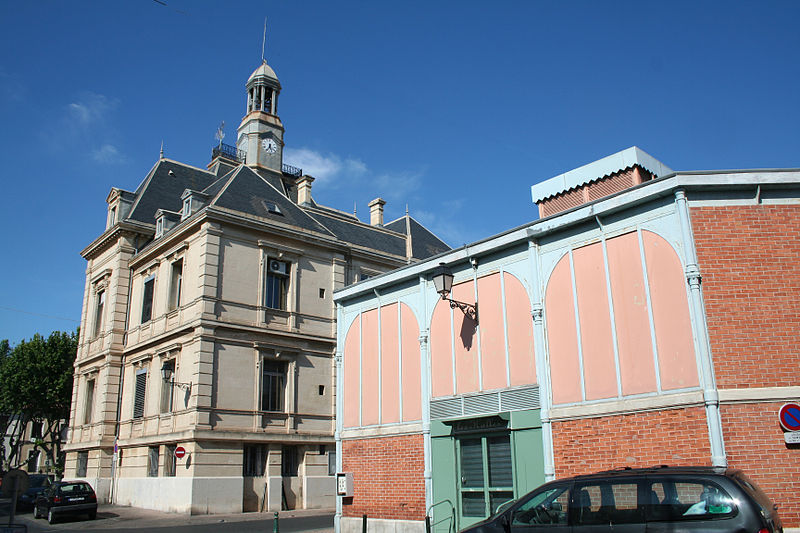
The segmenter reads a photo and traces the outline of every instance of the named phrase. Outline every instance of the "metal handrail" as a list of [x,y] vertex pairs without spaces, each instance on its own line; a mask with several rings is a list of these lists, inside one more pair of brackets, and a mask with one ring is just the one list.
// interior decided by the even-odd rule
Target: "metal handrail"
[[282,171],[287,174],[291,175],[298,178],[302,176],[302,169],[297,167],[292,166],[284,163],[282,166]]
[[[453,532],[457,531],[457,520],[455,506],[449,499],[445,499],[431,505],[428,509],[426,515],[426,523],[428,531],[425,533],[431,533],[431,528],[450,519],[451,522],[451,526],[448,530]],[[444,503],[449,504],[451,512],[451,516],[432,523],[430,521],[434,507]]]
[[235,161],[240,162],[244,162],[246,154],[243,150],[240,150],[233,146],[221,143],[212,149],[212,158],[219,156],[222,156]]

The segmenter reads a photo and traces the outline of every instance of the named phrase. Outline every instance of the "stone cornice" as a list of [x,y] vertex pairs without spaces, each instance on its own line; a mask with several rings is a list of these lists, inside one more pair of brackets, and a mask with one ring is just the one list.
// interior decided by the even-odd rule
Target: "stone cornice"
[[155,233],[155,224],[146,224],[133,220],[127,219],[119,222],[107,230],[80,252],[81,256],[88,260],[91,259],[103,251],[111,244],[119,240],[119,238],[128,235],[143,235],[149,237]]

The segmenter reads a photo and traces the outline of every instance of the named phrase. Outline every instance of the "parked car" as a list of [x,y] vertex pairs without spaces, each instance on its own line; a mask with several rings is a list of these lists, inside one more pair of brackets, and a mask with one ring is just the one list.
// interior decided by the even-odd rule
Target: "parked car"
[[86,514],[90,520],[96,519],[97,510],[97,499],[94,491],[88,483],[81,481],[61,481],[55,483],[39,494],[35,502],[33,512],[34,518],[42,518],[46,516],[50,525],[59,518],[68,515],[77,515]]
[[28,476],[29,482],[29,486],[27,490],[18,497],[17,505],[18,509],[28,509],[32,508],[39,494],[52,484],[54,480],[54,476],[46,474],[31,474]]
[[515,501],[501,505],[493,516],[462,531],[466,533],[522,532],[526,533],[568,531],[572,533],[629,532],[718,532],[783,533],[783,527],[775,506],[757,486],[740,471],[718,467],[663,467],[643,469],[623,469],[573,477],[547,483]]

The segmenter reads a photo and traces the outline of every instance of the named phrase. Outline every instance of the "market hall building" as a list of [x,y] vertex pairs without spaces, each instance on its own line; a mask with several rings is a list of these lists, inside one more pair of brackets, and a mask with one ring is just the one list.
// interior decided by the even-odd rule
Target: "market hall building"
[[[436,531],[458,530],[488,516],[501,502],[523,495],[547,480],[607,469],[661,465],[726,465],[745,470],[778,504],[785,527],[800,527],[800,449],[785,442],[777,410],[800,394],[800,169],[676,172],[635,146],[531,187],[541,220],[337,291],[337,469],[341,474],[336,520],[338,531],[360,530],[364,514],[371,526],[391,531],[422,531],[428,514]],[[432,281],[441,264],[455,276],[449,302],[441,299]]]

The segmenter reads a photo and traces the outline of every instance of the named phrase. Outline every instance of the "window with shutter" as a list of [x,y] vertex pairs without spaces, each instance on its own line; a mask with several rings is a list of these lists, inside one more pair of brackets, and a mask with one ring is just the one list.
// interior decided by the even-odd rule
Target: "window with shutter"
[[141,322],[143,324],[151,320],[152,316],[154,289],[154,284],[155,280],[154,276],[147,277],[144,283],[143,298]]
[[136,372],[133,418],[139,418],[143,417],[144,411],[145,397],[147,373],[146,370],[141,370]]
[[77,460],[76,475],[78,477],[86,477],[87,473],[88,461],[88,451],[78,452]]
[[268,453],[268,449],[266,445],[244,445],[243,456],[243,476],[254,477],[264,476],[267,462]]
[[148,477],[158,477],[159,450],[159,446],[153,446],[149,447],[148,454]]
[[169,477],[173,477],[176,475],[177,465],[177,459],[175,456],[175,452],[177,445],[165,445],[165,452],[164,476]]
[[105,290],[99,290],[96,295],[96,300],[94,322],[94,330],[93,334],[95,337],[99,336],[102,331],[104,311],[105,295]]
[[477,519],[488,517],[504,502],[513,499],[513,472],[510,439],[509,433],[483,435],[458,438],[460,509],[461,516],[473,522]]
[[84,410],[84,424],[89,424],[92,422],[93,410],[94,399],[95,383],[95,379],[88,379],[86,383],[86,391],[85,398],[86,398]]

